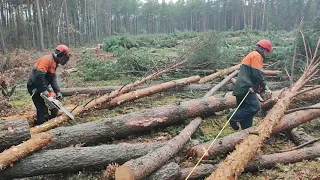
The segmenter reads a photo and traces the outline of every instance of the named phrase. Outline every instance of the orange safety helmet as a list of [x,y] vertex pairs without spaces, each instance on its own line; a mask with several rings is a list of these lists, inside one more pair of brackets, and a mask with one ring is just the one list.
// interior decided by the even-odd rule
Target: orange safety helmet
[[62,53],[67,56],[69,57],[70,53],[70,49],[65,45],[59,45],[56,47],[56,51],[57,50],[61,53]]
[[255,45],[258,45],[262,47],[267,50],[268,53],[271,53],[272,47],[272,45],[270,41],[265,39],[261,40]]

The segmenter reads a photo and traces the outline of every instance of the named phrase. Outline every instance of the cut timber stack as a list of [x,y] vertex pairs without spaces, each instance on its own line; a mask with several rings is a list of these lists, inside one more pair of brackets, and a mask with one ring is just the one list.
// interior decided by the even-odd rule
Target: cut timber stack
[[0,120],[0,152],[1,152],[5,149],[11,147],[12,145],[16,145],[21,143],[22,142],[29,139],[31,137],[29,125],[27,120]]

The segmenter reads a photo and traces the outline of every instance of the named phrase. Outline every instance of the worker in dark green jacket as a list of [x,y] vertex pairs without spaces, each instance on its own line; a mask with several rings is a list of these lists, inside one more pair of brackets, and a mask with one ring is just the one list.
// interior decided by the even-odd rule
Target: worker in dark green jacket
[[[230,121],[231,127],[235,130],[239,130],[238,122],[240,125],[243,130],[244,129],[251,127],[253,123],[253,117],[260,109],[260,104],[256,93],[259,93],[263,99],[267,99],[271,97],[271,92],[267,87],[263,72],[263,61],[266,55],[271,53],[272,45],[270,41],[263,39],[256,44],[256,50],[250,53],[242,60],[240,69],[233,92],[233,95],[236,96],[237,104],[238,106],[244,98],[244,100],[240,107],[235,113]],[[228,114],[227,118],[229,119],[235,110],[233,110]],[[246,98],[244,96],[250,91]]]

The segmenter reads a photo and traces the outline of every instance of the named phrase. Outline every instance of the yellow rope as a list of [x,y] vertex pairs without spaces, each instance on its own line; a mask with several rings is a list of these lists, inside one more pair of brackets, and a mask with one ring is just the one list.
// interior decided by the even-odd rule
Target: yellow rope
[[220,135],[228,124],[230,120],[231,120],[235,113],[239,108],[246,98],[250,92],[250,89],[245,96],[237,107],[234,111],[231,116],[225,124],[218,134],[212,142],[208,148],[204,153],[197,163],[193,168],[191,172],[189,174],[185,180],[189,180],[188,179],[194,171],[195,169],[199,164],[204,157],[208,152],[209,150],[216,140]]

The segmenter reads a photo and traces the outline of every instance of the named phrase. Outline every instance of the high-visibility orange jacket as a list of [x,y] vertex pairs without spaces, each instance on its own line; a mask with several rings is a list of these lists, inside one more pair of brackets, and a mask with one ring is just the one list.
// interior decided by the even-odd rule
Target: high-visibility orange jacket
[[262,92],[266,90],[266,83],[263,71],[263,58],[259,52],[257,51],[253,51],[250,53],[242,60],[240,69],[233,92],[234,97],[235,96],[242,96],[246,94],[251,87],[256,91],[254,92],[258,92],[258,90],[259,84],[262,88]]
[[32,89],[36,89],[40,93],[46,90],[49,90],[48,86],[51,85],[52,88],[56,93],[60,91],[59,87],[57,82],[56,71],[58,65],[57,64],[54,60],[52,55],[46,55],[37,60],[31,72],[28,82],[28,86],[32,88]]

